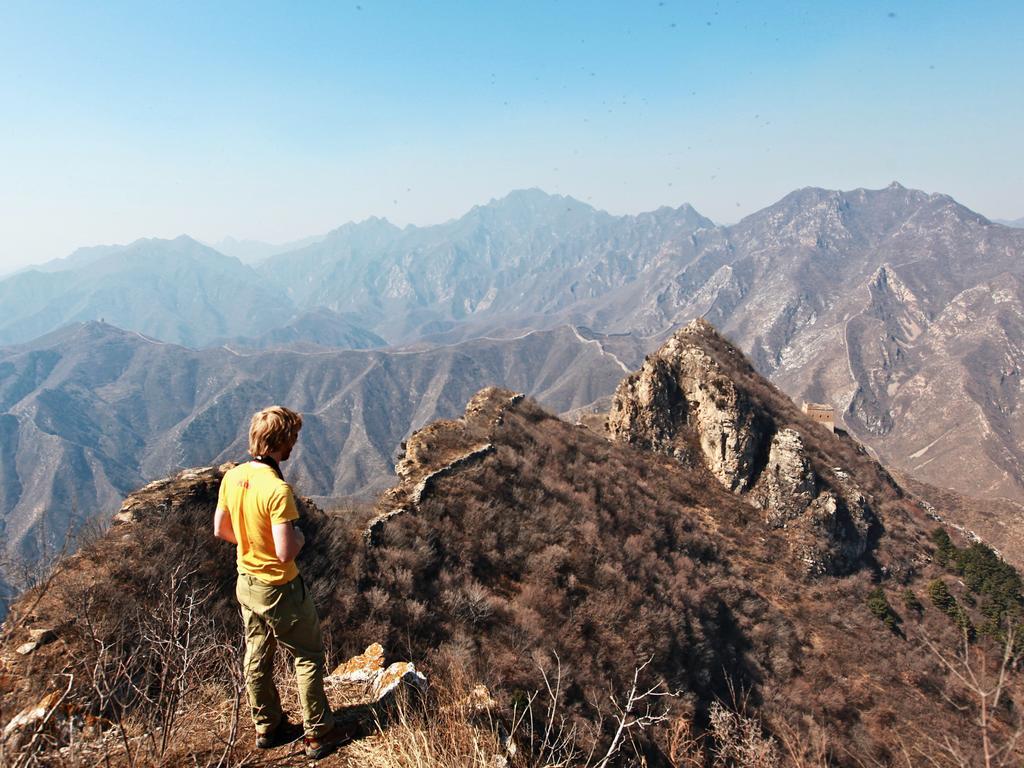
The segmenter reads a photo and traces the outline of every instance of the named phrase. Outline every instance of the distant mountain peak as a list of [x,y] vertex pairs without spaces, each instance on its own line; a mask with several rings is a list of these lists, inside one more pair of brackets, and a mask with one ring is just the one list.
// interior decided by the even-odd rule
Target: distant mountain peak
[[370,216],[362,220],[348,222],[330,231],[326,237],[336,239],[340,237],[347,237],[354,234],[378,236],[383,235],[392,235],[402,233],[402,229],[385,218],[376,216]]
[[681,228],[687,231],[715,228],[715,222],[704,216],[690,204],[685,202],[677,207],[665,205],[651,211],[625,217],[636,221],[647,220],[657,221],[661,225],[667,225],[672,228]]
[[513,208],[517,209],[534,210],[547,207],[556,208],[567,205],[588,210],[594,210],[591,206],[570,196],[549,193],[537,187],[513,190],[501,198],[492,198],[485,206],[475,206],[473,210],[484,208],[491,209],[506,209]]
[[564,199],[562,195],[548,193],[544,190],[538,187],[523,188],[511,190],[505,195],[499,198],[493,198],[488,204],[508,202],[530,201],[555,200]]
[[105,338],[114,339],[137,335],[110,323],[101,318],[69,323],[24,344],[24,348],[41,349],[56,347],[62,347],[79,342],[85,342],[89,343]]
[[357,224],[367,226],[380,226],[393,229],[399,229],[396,225],[391,222],[385,217],[380,217],[373,215],[375,216],[369,216]]
[[880,189],[856,188],[848,191],[827,189],[818,187],[805,187],[791,192],[774,204],[751,214],[741,221],[759,222],[770,227],[777,227],[779,215],[789,220],[810,215],[809,219],[820,219],[819,224],[834,228],[866,215],[870,217],[909,215],[923,206],[935,208],[953,205],[962,220],[976,222],[983,218],[947,195],[938,193],[930,194],[924,191],[906,187],[895,181]]
[[181,234],[172,238],[163,238],[157,237],[139,238],[127,244],[113,247],[108,255],[123,254],[131,254],[142,251],[158,254],[175,253],[194,253],[199,252],[224,258],[224,254],[186,234]]
[[60,272],[83,268],[112,256],[133,252],[152,246],[174,246],[179,249],[197,247],[201,248],[205,251],[212,251],[211,247],[196,240],[188,235],[182,234],[172,239],[151,237],[137,239],[128,243],[112,244],[104,244],[80,247],[67,256],[51,260],[28,269],[43,272]]

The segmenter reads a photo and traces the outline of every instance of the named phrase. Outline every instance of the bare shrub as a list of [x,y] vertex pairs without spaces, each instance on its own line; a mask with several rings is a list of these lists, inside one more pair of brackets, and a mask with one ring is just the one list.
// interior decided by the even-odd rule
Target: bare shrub
[[[61,703],[72,716],[61,738],[35,739],[19,753],[18,764],[28,766],[62,746],[75,746],[75,729],[86,721],[109,725],[118,747],[104,740],[104,753],[119,753],[127,766],[174,764],[190,738],[183,738],[182,731],[195,726],[199,709],[212,698],[222,700],[233,691],[232,715],[226,744],[220,752],[219,763],[226,765],[237,736],[242,687],[238,648],[224,642],[214,619],[206,612],[210,589],[194,583],[194,572],[182,563],[167,574],[162,586],[145,608],[130,604],[117,611],[87,595],[80,606],[76,623],[77,641],[70,644],[66,668],[71,682]],[[64,754],[69,757],[91,748],[84,743]]]
[[564,710],[563,670],[556,656],[553,674],[542,673],[545,687],[524,697],[506,718],[499,714],[492,699],[482,706],[479,693],[459,674],[435,686],[427,699],[403,690],[385,716],[378,718],[372,735],[345,748],[344,757],[365,768],[393,768],[397,766],[415,766],[419,768],[450,768],[510,766],[522,768],[607,768],[612,765],[636,765],[637,756],[624,753],[627,745],[634,746],[633,735],[643,730],[666,722],[666,711],[656,703],[665,694],[654,688],[645,689],[639,682],[649,662],[644,662],[635,668],[631,687],[623,693],[608,696],[612,706],[603,713],[615,726],[616,735],[603,753],[583,752],[578,745],[576,726]]
[[760,723],[753,717],[741,711],[729,710],[719,702],[713,702],[710,711],[710,731],[714,744],[714,766],[748,768],[778,768],[781,764],[781,759],[776,741],[763,733]]
[[32,555],[21,551],[8,551],[0,548],[0,618],[6,613],[7,607],[18,595],[34,592],[28,607],[14,623],[12,629],[18,629],[46,595],[53,580],[57,578],[67,562],[67,556],[76,549],[76,537],[72,526],[68,526],[62,541],[56,545],[51,542],[46,529],[44,516],[33,530]]
[[964,631],[961,649],[954,656],[942,650],[927,636],[921,635],[921,642],[949,672],[955,684],[955,693],[943,695],[959,709],[968,713],[976,726],[981,745],[980,754],[973,746],[975,739],[967,740],[954,730],[942,729],[939,733],[927,735],[933,751],[958,768],[997,768],[1021,764],[1022,755],[1018,747],[1024,734],[1024,719],[1020,708],[1024,703],[1017,670],[1021,657],[1015,627],[1011,626],[1004,631],[1005,639],[995,665],[986,649],[972,646],[968,634]]
[[[729,715],[730,683],[749,693],[747,716],[781,742],[774,748],[795,765],[811,765],[826,748],[832,765],[845,767],[895,761],[901,736],[915,761],[935,752],[912,729],[935,735],[943,725],[963,734],[963,751],[973,744],[961,707],[971,699],[948,686],[953,674],[920,649],[895,636],[863,609],[865,594],[887,578],[882,566],[843,578],[807,582],[777,557],[785,533],[766,529],[757,513],[712,480],[665,457],[655,457],[564,424],[525,400],[486,436],[498,447],[478,462],[435,482],[413,511],[391,518],[368,547],[356,511],[303,513],[307,540],[299,564],[323,618],[332,656],[345,658],[378,641],[394,654],[413,659],[437,682],[456,670],[496,692],[494,719],[516,735],[515,766],[594,765],[616,747],[606,765],[735,764],[743,758],[771,760],[771,749],[751,746],[763,732]],[[230,663],[202,661],[235,655],[240,632],[232,586],[235,576],[233,552],[208,535],[216,482],[179,502],[179,493],[137,512],[138,521],[79,553],[72,573],[62,572],[37,608],[39,626],[61,626],[76,680],[67,702],[110,720],[107,743],[112,762],[181,761],[186,750],[198,765],[229,765],[243,757],[233,746],[238,732],[239,688]],[[413,701],[402,731],[399,719],[373,740],[407,734],[407,757],[424,732],[468,764],[489,750],[490,737],[475,730],[449,734],[418,715]],[[878,551],[889,563],[924,559],[914,521],[892,515]],[[65,663],[42,649],[31,657],[34,690],[16,692],[25,699],[53,691]],[[914,626],[931,631],[937,647],[949,656],[953,626],[929,605]],[[161,662],[154,646],[179,655],[202,639],[213,651],[186,654],[202,685],[181,684],[181,664]],[[630,708],[627,694],[635,681],[637,691],[687,692]],[[921,593],[935,569],[925,564],[899,582]],[[815,441],[826,459],[839,439],[821,429]],[[1003,698],[991,721],[994,740],[1008,721]],[[644,729],[626,724],[667,711],[667,718]],[[167,577],[181,564],[181,586],[172,590]],[[291,704],[290,675],[282,675],[282,695]],[[455,439],[428,450],[465,448]],[[637,659],[651,659],[634,681]],[[161,606],[176,605],[177,625]],[[175,698],[179,708],[169,716],[165,705]],[[150,670],[140,659],[158,660]]]

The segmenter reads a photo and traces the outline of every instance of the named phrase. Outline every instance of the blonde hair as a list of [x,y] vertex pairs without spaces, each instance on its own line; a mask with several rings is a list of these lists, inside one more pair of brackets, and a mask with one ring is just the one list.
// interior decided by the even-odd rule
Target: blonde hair
[[249,453],[254,456],[262,456],[294,443],[302,426],[302,418],[300,414],[284,407],[274,405],[255,413],[250,421],[249,438]]

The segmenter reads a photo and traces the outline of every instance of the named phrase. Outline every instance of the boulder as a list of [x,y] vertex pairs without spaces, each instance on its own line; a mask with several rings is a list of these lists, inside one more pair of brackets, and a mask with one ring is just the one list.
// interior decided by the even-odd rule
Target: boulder
[[25,708],[9,721],[0,737],[5,749],[14,752],[30,740],[34,734],[43,730],[57,731],[64,720],[64,716],[60,709],[60,705],[64,698],[64,694],[58,690],[47,694],[36,704]]
[[325,679],[325,688],[333,709],[373,706],[382,703],[403,684],[419,689],[426,688],[427,678],[417,670],[412,662],[402,661],[385,666],[385,656],[383,646],[375,643],[368,647],[363,653],[352,658],[335,668]]

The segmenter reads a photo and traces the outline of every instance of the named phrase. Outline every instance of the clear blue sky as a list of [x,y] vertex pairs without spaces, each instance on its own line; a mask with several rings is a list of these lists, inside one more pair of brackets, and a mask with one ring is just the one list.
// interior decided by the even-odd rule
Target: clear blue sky
[[515,188],[539,186],[620,214],[687,202],[717,221],[731,222],[802,186],[881,187],[892,181],[949,194],[990,217],[1024,217],[1024,3],[1018,2],[612,2],[380,2],[52,3],[27,0],[0,5],[0,270],[65,255],[77,246],[185,233],[210,241],[228,235],[276,242],[322,232],[353,219],[382,214],[399,224],[439,222]]

